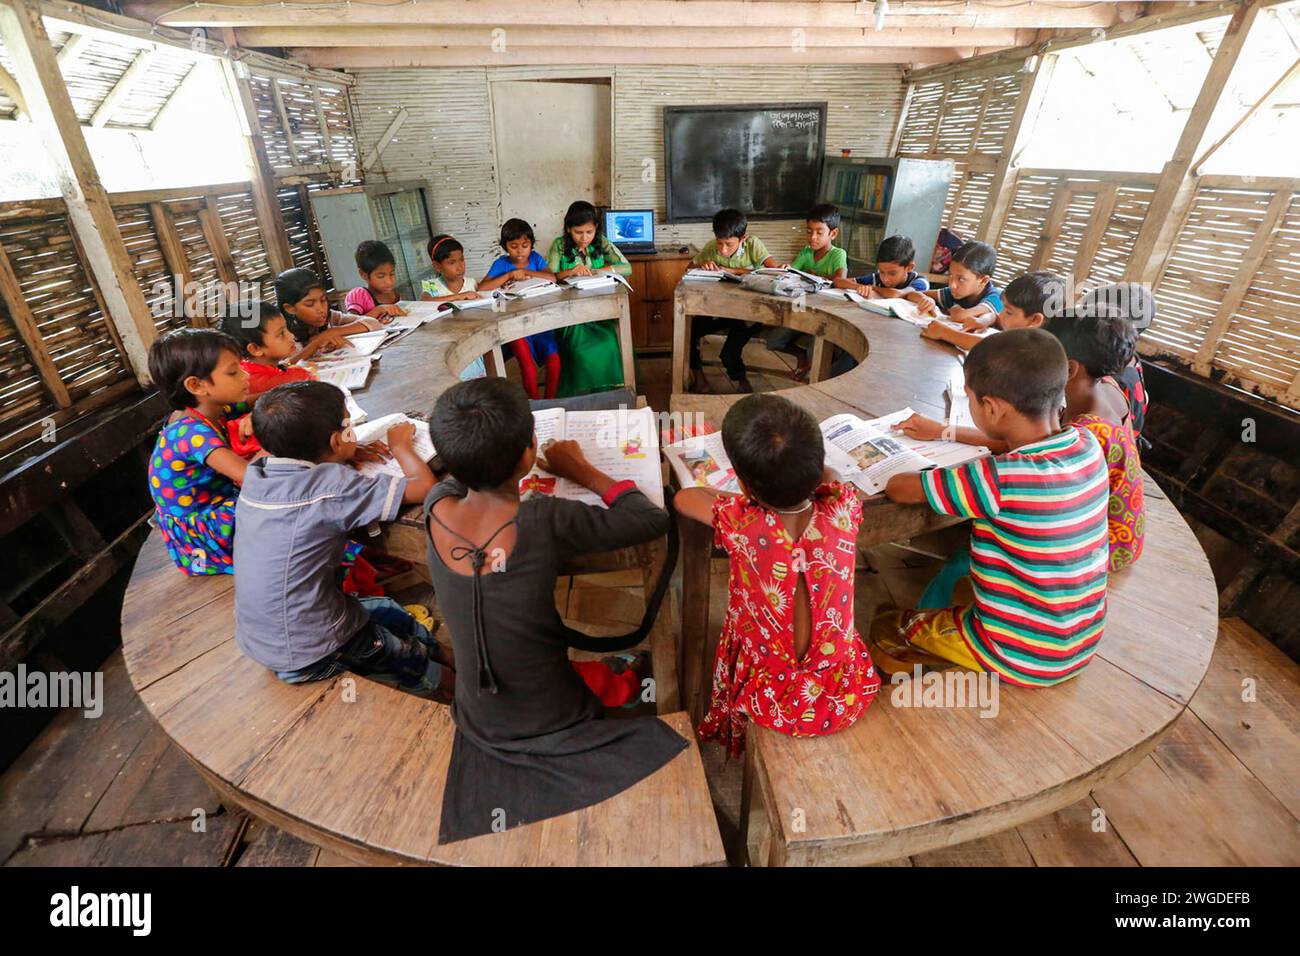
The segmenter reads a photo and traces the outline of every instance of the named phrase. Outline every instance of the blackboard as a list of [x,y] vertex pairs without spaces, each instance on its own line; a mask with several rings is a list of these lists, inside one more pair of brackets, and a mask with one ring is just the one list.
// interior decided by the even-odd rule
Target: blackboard
[[754,218],[801,219],[816,202],[825,142],[826,106],[822,103],[664,107],[667,221],[672,222],[708,221],[721,208],[734,207]]

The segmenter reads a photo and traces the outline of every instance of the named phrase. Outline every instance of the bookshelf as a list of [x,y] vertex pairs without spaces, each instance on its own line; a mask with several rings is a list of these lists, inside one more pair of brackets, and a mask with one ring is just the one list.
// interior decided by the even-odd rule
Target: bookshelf
[[380,239],[391,249],[396,260],[397,290],[402,299],[419,299],[422,280],[434,274],[427,252],[431,231],[424,182],[383,183],[314,191],[309,194],[329,267],[339,289],[348,289],[360,283],[354,256],[358,242],[367,239]]
[[841,232],[837,243],[847,251],[851,277],[874,271],[876,248],[885,237],[901,233],[911,237],[916,247],[916,272],[928,273],[953,170],[952,161],[903,158],[828,157],[824,159],[818,201],[836,204],[841,212]]

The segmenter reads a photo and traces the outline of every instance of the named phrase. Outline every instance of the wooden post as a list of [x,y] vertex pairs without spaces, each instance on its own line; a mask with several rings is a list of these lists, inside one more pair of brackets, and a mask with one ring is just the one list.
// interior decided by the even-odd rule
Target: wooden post
[[632,334],[630,312],[630,300],[625,290],[620,289],[618,296],[619,305],[618,334],[624,381],[625,386],[635,395],[636,391],[634,352],[634,344]]
[[1001,156],[997,160],[988,193],[989,198],[980,221],[975,238],[994,244],[1009,210],[1015,190],[1018,171],[1019,156],[1036,124],[1038,114],[1056,62],[1055,54],[1043,54],[1037,61],[1022,82]]
[[674,294],[673,315],[673,343],[670,393],[687,392],[688,358],[690,327],[690,318],[685,311],[682,286],[680,282]]
[[39,131],[67,207],[69,223],[83,250],[92,276],[103,296],[108,318],[119,333],[130,366],[140,384],[149,384],[147,354],[157,332],[121,237],[116,218],[89,151],[42,20],[39,6],[29,0],[11,0],[0,6],[0,36],[12,60],[14,75],[22,90],[30,118]]
[[272,272],[277,274],[292,267],[293,261],[279,204],[275,176],[267,154],[255,107],[243,66],[238,67],[228,59],[220,58],[220,63],[230,99],[242,121],[241,125],[247,149],[255,212]]
[[1259,0],[1254,0],[1238,9],[1231,18],[1171,158],[1163,167],[1123,278],[1152,286],[1163,269],[1195,195],[1197,180],[1191,173],[1192,162],[1201,152],[1207,129],[1237,62],[1250,30],[1264,3]]
[[1108,226],[1118,197],[1119,183],[1111,182],[1104,185],[1097,196],[1088,225],[1085,230],[1078,249],[1073,267],[1073,273],[1075,284],[1081,283],[1087,279]]
[[40,333],[36,320],[27,303],[17,277],[2,246],[0,246],[0,292],[7,306],[13,325],[25,345],[42,381],[60,408],[71,407],[72,401],[69,392],[54,363],[45,342]]

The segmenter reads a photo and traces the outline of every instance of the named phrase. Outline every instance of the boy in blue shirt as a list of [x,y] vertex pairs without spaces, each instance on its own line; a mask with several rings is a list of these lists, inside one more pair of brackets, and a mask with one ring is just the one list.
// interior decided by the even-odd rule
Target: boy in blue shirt
[[409,422],[389,429],[385,448],[368,447],[368,453],[395,458],[404,474],[365,476],[351,466],[359,450],[341,391],[325,382],[301,381],[279,386],[260,396],[253,413],[254,432],[269,455],[248,465],[237,506],[234,538],[236,643],[242,652],[289,684],[327,679],[346,669],[428,699],[449,703],[454,690],[454,659],[406,609],[387,597],[355,598],[341,590],[340,564],[351,533],[378,521],[394,521],[404,503],[420,502],[433,485],[432,473],[411,444],[415,429]]
[[[477,285],[480,291],[494,290],[513,280],[537,278],[555,281],[555,274],[550,271],[546,260],[535,248],[535,235],[529,223],[519,218],[510,218],[502,226],[499,243],[504,253],[493,262],[484,279]],[[523,386],[530,399],[555,398],[561,377],[561,361],[556,331],[543,331],[509,343],[507,347],[518,363]],[[546,369],[544,393],[539,388],[539,368]]]
[[913,292],[923,293],[929,290],[929,280],[915,271],[915,253],[914,244],[910,238],[901,234],[888,237],[881,242],[876,253],[876,272],[855,278],[859,293],[867,297],[890,298],[902,298]]
[[992,282],[992,274],[996,266],[996,252],[990,244],[978,240],[962,244],[953,254],[949,272],[949,285],[941,289],[907,293],[906,298],[918,306],[923,313],[933,313],[937,308],[947,313],[952,321],[961,323],[965,331],[974,331],[991,325],[1003,308],[1001,292]]

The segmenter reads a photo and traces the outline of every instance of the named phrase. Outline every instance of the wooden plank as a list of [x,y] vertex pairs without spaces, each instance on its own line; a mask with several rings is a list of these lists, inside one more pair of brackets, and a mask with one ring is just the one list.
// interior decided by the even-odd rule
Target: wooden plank
[[294,131],[289,119],[277,78],[272,78],[270,84],[275,107],[281,121],[285,139],[285,143],[290,156],[291,165],[298,166],[299,162],[296,146],[294,142]]
[[625,289],[619,288],[616,293],[618,297],[618,335],[622,364],[624,385],[635,394],[637,389],[634,357],[635,345],[632,333],[629,297]]
[[[150,214],[158,242],[172,279],[177,298],[181,301],[185,300],[186,292],[192,285],[193,279],[188,260],[170,211],[167,206],[159,202],[149,203]],[[203,320],[200,310],[190,317],[191,324],[198,326]]]
[[1274,194],[1245,252],[1234,276],[1229,284],[1205,336],[1192,361],[1192,368],[1200,374],[1207,375],[1220,342],[1230,326],[1237,310],[1255,282],[1257,273],[1267,257],[1275,234],[1282,219],[1290,207],[1294,193],[1287,188]]
[[1294,866],[1300,863],[1300,823],[1192,712],[1187,712],[1149,757],[1127,774],[1095,791],[1094,797],[1141,866]]
[[143,824],[176,821],[191,823],[196,820],[195,811],[201,811],[205,818],[212,818],[220,812],[220,802],[191,764],[157,725],[153,725],[145,737],[136,747],[92,812],[85,825],[87,831],[102,831]]
[[1201,149],[1208,128],[1257,16],[1264,5],[1260,0],[1251,0],[1236,9],[1221,40],[1171,158],[1163,168],[1124,275],[1125,281],[1138,281],[1152,287],[1162,272],[1195,194],[1196,180],[1190,173],[1190,166]]
[[32,834],[77,834],[135,749],[153,725],[126,677],[121,654],[116,652],[103,664],[103,716],[89,721],[79,711],[63,710],[0,777],[0,861],[9,857]]
[[154,50],[147,48],[140,51],[132,62],[112,86],[96,108],[90,120],[91,127],[104,127],[111,118],[114,111],[130,91],[132,86],[141,78],[148,69],[155,57]]
[[[328,65],[332,69],[360,69],[564,65],[573,64],[575,55],[572,47],[508,46],[504,52],[494,52],[488,44],[481,47],[365,47],[289,48],[288,53],[295,58],[317,67]],[[622,47],[587,47],[582,50],[582,64],[621,66],[640,64],[698,66],[723,65],[753,65],[755,53],[746,47],[706,49],[646,49]],[[937,63],[958,61],[967,48],[856,47],[820,48],[816,53],[818,63],[827,64]],[[763,61],[768,64],[808,65],[810,53],[787,49],[763,50]]]
[[69,223],[80,241],[91,275],[107,303],[107,316],[118,332],[132,370],[142,384],[149,382],[147,356],[148,348],[156,334],[145,299],[137,283],[110,204],[96,170],[43,23],[39,6],[31,0],[19,0],[0,7],[0,33],[29,107],[31,119],[39,131],[67,207]]
[[1194,177],[1198,176],[1202,167],[1206,164],[1212,155],[1216,152],[1262,108],[1268,104],[1276,92],[1300,72],[1300,59],[1296,59],[1279,77],[1238,119],[1221,138],[1208,148],[1202,156],[1191,165],[1190,174]]
[[1019,826],[1016,830],[1037,867],[1075,866],[1136,867],[1138,863],[1123,841],[1122,835],[1101,816],[1095,800],[1090,796],[1052,814]]
[[[513,25],[507,38],[510,46],[622,47],[648,49],[705,49],[723,46],[743,47],[756,50],[790,49],[793,42],[791,28],[750,26],[739,22],[732,33],[724,36],[694,27],[660,26],[643,27],[570,25],[562,26]],[[292,27],[249,27],[235,31],[242,45],[264,48],[375,47],[488,47],[492,41],[491,27],[419,23],[395,32],[391,27],[374,25]],[[1014,29],[981,27],[943,32],[914,23],[909,27],[888,27],[881,30],[825,28],[804,28],[802,39],[806,50],[820,50],[863,45],[910,48],[983,46],[1002,47],[1015,45],[1018,33]]]
[[214,195],[207,195],[204,207],[197,210],[206,240],[213,255],[214,264],[222,282],[232,289],[238,286],[238,277],[220,213],[218,202]]
[[[539,7],[519,0],[507,0],[489,10],[455,0],[414,0],[397,8],[358,6],[330,10],[330,22],[342,26],[383,25],[461,25],[568,26],[575,24],[632,28],[655,27],[718,27],[736,30],[738,25],[775,28],[829,28],[858,30],[869,38],[873,24],[851,3],[788,2],[774,9],[740,0],[696,0],[687,5],[665,0],[643,0],[628,9],[594,9],[578,0],[559,0]],[[887,12],[883,27],[901,27],[963,29],[982,27],[1109,27],[1117,21],[1115,6],[1059,8],[1035,4],[1021,10],[975,0],[961,5],[960,16],[938,16],[932,9],[918,15],[899,4],[901,12]],[[320,26],[320,13],[308,3],[289,2],[268,7],[233,6],[196,4],[178,9],[164,0],[148,0],[127,5],[133,16],[174,27],[207,26],[236,27],[273,26]]]
[[[222,72],[227,93],[241,120],[241,128],[249,163],[254,207],[271,271],[277,275],[292,266],[292,256],[276,192],[277,185],[265,144],[264,133],[259,125],[245,67],[222,60]],[[272,79],[273,88],[278,92],[278,81]]]
[[1213,660],[1206,677],[1190,705],[1190,709],[1231,752],[1291,814],[1300,820],[1300,792],[1295,785],[1300,776],[1300,666],[1240,619],[1223,620]]
[[1055,68],[1056,56],[1042,55],[1021,82],[1021,86],[1011,118],[1005,142],[988,189],[988,198],[977,229],[977,237],[988,241],[1000,234],[1015,193],[1019,156],[1033,131]]
[[321,852],[318,848],[278,828],[252,820],[245,836],[253,835],[236,862],[236,867],[310,867],[316,865]]
[[1030,262],[1029,271],[1041,270],[1049,258],[1059,237],[1075,193],[1067,185],[1061,184],[1056,191]]
[[45,386],[59,407],[68,408],[72,403],[71,396],[55,365],[39,329],[34,315],[27,304],[25,295],[2,244],[0,247],[0,293],[3,297],[11,320]]
[[1109,182],[1103,186],[1099,192],[1087,227],[1084,232],[1077,250],[1073,268],[1074,279],[1076,283],[1081,283],[1089,277],[1095,258],[1110,222],[1118,196],[1119,184],[1115,182]]

